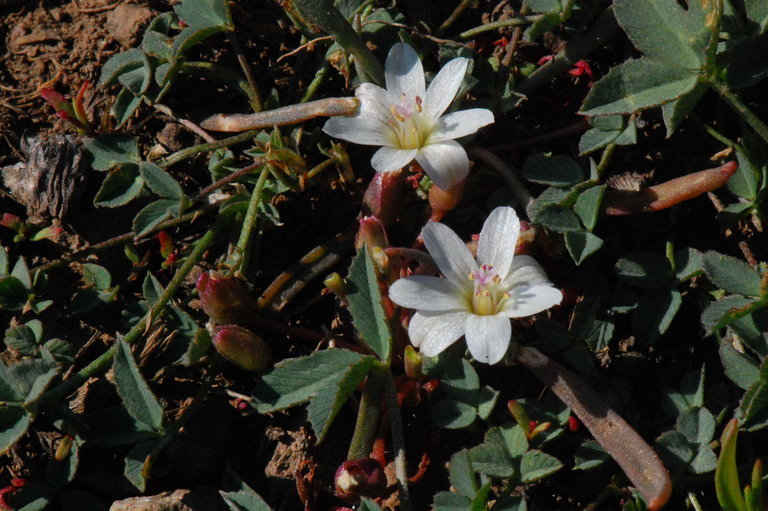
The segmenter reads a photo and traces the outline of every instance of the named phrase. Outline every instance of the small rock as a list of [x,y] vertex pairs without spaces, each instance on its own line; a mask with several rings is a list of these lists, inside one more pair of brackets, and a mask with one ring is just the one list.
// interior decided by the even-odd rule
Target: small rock
[[154,13],[149,7],[132,4],[121,4],[107,14],[106,28],[110,35],[124,47],[129,48],[136,46],[146,25],[153,18]]

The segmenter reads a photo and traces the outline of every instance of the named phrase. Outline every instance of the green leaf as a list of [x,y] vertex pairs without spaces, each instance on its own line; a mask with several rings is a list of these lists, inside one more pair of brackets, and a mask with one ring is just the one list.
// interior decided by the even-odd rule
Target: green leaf
[[176,59],[189,48],[214,34],[228,30],[235,30],[230,19],[227,2],[223,0],[186,0],[174,8],[179,17],[188,25],[174,40],[173,50]]
[[747,296],[759,296],[762,294],[760,286],[760,274],[745,263],[735,258],[718,253],[714,251],[708,251],[704,257],[704,270],[711,281],[717,286],[731,293]]
[[152,83],[152,70],[148,61],[144,66],[121,74],[118,78],[119,83],[127,90],[135,96],[139,97],[145,95],[149,87]]
[[690,91],[673,101],[662,105],[662,111],[666,132],[666,138],[672,137],[672,135],[693,109],[707,90],[709,88],[707,84],[700,82]]
[[704,61],[704,53],[710,38],[710,30],[705,24],[705,15],[698,1],[688,2],[688,9],[684,10],[677,2],[669,2],[665,0],[615,0],[613,6],[617,20],[635,46],[647,56],[684,69],[699,71]]
[[352,370],[365,367],[370,368],[375,361],[374,357],[366,356],[344,349],[329,349],[315,352],[308,356],[285,360],[279,363],[269,372],[263,375],[261,382],[254,391],[255,407],[261,414],[287,408],[309,400],[321,390],[341,381]]
[[671,281],[672,277],[672,270],[669,262],[663,254],[650,251],[640,251],[631,253],[624,257],[618,260],[614,268],[615,273],[619,280],[646,289],[658,289]]
[[632,316],[632,323],[633,329],[643,346],[649,345],[656,341],[668,328],[678,311],[682,302],[681,293],[675,289],[661,289],[656,291],[648,292],[641,297],[639,304]]
[[564,233],[574,231],[580,231],[582,228],[577,216],[569,209],[554,205],[550,205],[538,210],[532,218],[532,223],[545,227],[554,231]]
[[360,504],[357,508],[357,511],[381,511],[381,507],[378,506],[373,500],[363,497],[361,500]]
[[736,320],[735,315],[741,310],[758,302],[755,300],[735,295],[724,298],[710,304],[702,313],[701,319],[702,325],[708,335],[730,324]]
[[223,482],[224,490],[220,490],[219,493],[231,511],[272,511],[266,502],[231,469],[227,469],[225,473]]
[[447,492],[438,492],[434,497],[432,505],[432,509],[435,511],[467,511],[471,510],[472,502],[469,498],[455,493]]
[[142,98],[134,95],[126,88],[122,88],[117,95],[111,109],[111,113],[117,122],[116,128],[121,128],[133,115],[142,103]]
[[81,271],[83,278],[83,280],[86,286],[93,287],[100,290],[108,290],[111,286],[111,276],[108,270],[102,266],[91,263],[83,263],[81,267]]
[[368,252],[367,248],[358,251],[350,266],[347,282],[347,296],[349,303],[349,310],[353,319],[353,323],[363,340],[383,361],[388,362],[391,355],[392,337],[381,302],[381,294],[377,276]]
[[[584,156],[607,146],[618,138],[621,133],[621,130],[601,130],[596,128],[592,128],[583,134],[579,141],[579,156]],[[591,119],[596,119],[600,117],[594,117]],[[622,116],[614,116],[619,118]],[[608,117],[615,117],[613,116],[605,116]]]
[[86,139],[83,143],[85,148],[91,155],[93,159],[92,166],[94,169],[104,171],[109,170],[119,165],[129,163],[140,163],[140,158],[136,139],[129,135],[120,133],[112,133],[98,136],[90,139]]
[[8,329],[5,333],[4,343],[9,347],[25,356],[35,356],[38,352],[40,344],[40,340],[34,330],[27,324],[14,327]]
[[22,309],[28,300],[28,294],[27,289],[19,279],[9,275],[0,277],[0,310],[18,311]]
[[449,429],[460,429],[470,426],[476,419],[477,411],[475,407],[462,401],[450,398],[437,401],[431,408],[431,416],[435,425]]
[[528,509],[526,500],[524,496],[519,496],[505,495],[498,499],[492,508],[492,511],[527,511]]
[[165,442],[161,439],[157,440],[151,440],[137,444],[130,450],[125,459],[124,464],[124,476],[142,493],[146,490],[146,486],[150,471],[155,458],[161,449],[165,446]]
[[689,443],[700,446],[709,444],[714,437],[716,424],[713,415],[706,408],[700,407],[691,407],[681,413],[677,419],[675,429],[687,438]]
[[31,422],[31,418],[21,406],[6,406],[0,407],[0,455],[6,454],[26,432]]
[[625,62],[611,69],[607,75],[594,84],[585,100],[580,113],[586,115],[626,114],[662,105],[677,99],[694,89],[698,81],[698,74],[678,66],[645,58]]
[[743,151],[737,151],[736,154],[738,163],[738,167],[736,171],[728,180],[726,184],[727,188],[733,193],[738,196],[746,199],[753,200],[756,198],[758,190],[758,182],[757,177],[759,173],[759,166],[754,164],[751,158]]
[[132,229],[136,237],[140,237],[150,232],[159,224],[167,219],[178,216],[180,207],[179,201],[171,199],[158,199],[144,207],[136,216],[133,221]]
[[72,441],[68,456],[61,460],[56,459],[55,457],[50,460],[46,468],[46,480],[55,487],[60,488],[65,486],[73,481],[79,464],[80,456],[80,450],[79,441],[76,439]]
[[457,492],[469,498],[473,498],[479,489],[476,477],[473,470],[468,450],[464,449],[452,455],[449,465],[449,476],[451,484]]
[[163,408],[142,377],[129,346],[124,340],[118,339],[113,363],[114,381],[117,391],[128,411],[134,418],[156,429],[162,428],[163,418]]
[[577,448],[574,454],[574,465],[572,470],[588,470],[594,468],[603,464],[606,460],[610,459],[610,456],[599,443],[593,440],[586,440]]
[[757,363],[750,357],[738,351],[728,342],[721,342],[719,349],[720,358],[724,369],[725,375],[736,385],[745,390],[749,389],[760,377],[760,369]]
[[566,247],[577,266],[581,264],[585,259],[601,248],[603,244],[603,240],[590,232],[582,231],[565,232],[564,238]]
[[582,192],[577,199],[573,209],[589,232],[594,229],[599,215],[601,202],[606,188],[605,184],[587,189]]
[[686,472],[695,455],[694,449],[684,436],[677,431],[668,431],[657,437],[655,449],[667,467],[668,467],[674,472]]
[[742,494],[739,480],[738,469],[736,463],[736,448],[738,432],[738,423],[736,419],[732,419],[726,426],[721,437],[721,450],[716,469],[715,478],[716,493],[719,502],[724,511],[747,511],[746,505]]
[[764,362],[760,368],[759,375],[759,379],[750,385],[742,398],[738,411],[738,417],[741,419],[743,427],[748,427],[750,423],[754,420],[756,416],[765,410],[768,403],[768,363]]
[[99,86],[105,86],[114,82],[120,75],[124,73],[140,67],[144,65],[144,53],[140,50],[134,48],[114,55],[108,59],[106,63],[102,66]]
[[33,286],[31,274],[29,270],[28,266],[24,257],[20,257],[16,262],[11,272],[11,276],[17,278],[27,289],[31,289]]
[[139,171],[144,179],[149,189],[162,198],[169,199],[180,200],[184,194],[182,189],[178,182],[167,172],[155,164],[150,162],[142,162],[139,167]]
[[94,199],[94,205],[98,207],[108,207],[112,208],[122,206],[128,203],[137,197],[141,193],[144,183],[144,179],[138,171],[138,166],[134,164],[125,164],[110,172],[104,180]]
[[470,459],[474,470],[491,477],[509,478],[514,476],[518,473],[517,464],[507,451],[503,445],[492,443],[484,443],[469,450]]
[[684,248],[677,251],[674,256],[675,266],[675,277],[680,283],[688,280],[699,273],[703,267],[704,257],[702,253],[695,249],[691,248]]
[[355,364],[340,374],[341,378],[327,382],[325,386],[321,387],[312,398],[307,408],[308,418],[317,437],[317,443],[321,442],[327,433],[335,417],[350,396],[367,376],[374,362],[372,357]]
[[520,465],[521,481],[526,484],[533,482],[548,476],[562,469],[563,464],[556,458],[539,450],[532,449],[524,453],[521,460]]
[[717,458],[712,449],[709,445],[699,445],[698,450],[689,464],[688,471],[693,474],[705,474],[714,471],[716,468]]
[[562,155],[556,155],[552,156],[543,154],[535,154],[526,160],[525,164],[522,170],[522,174],[527,180],[538,183],[563,188],[569,188],[585,180],[584,172],[580,165],[570,157]]

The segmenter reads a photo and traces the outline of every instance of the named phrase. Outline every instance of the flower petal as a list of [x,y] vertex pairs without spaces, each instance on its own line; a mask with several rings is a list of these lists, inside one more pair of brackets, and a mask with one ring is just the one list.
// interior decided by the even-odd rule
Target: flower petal
[[394,120],[391,110],[391,100],[388,92],[384,89],[372,83],[364,82],[358,86],[355,92],[355,96],[360,102],[360,107],[357,116],[375,119],[388,127],[388,123]]
[[455,287],[445,279],[429,276],[412,276],[396,280],[389,289],[389,296],[392,301],[403,307],[420,310],[433,311],[450,311],[467,310],[468,306],[466,299],[458,292]]
[[435,184],[445,190],[462,181],[469,174],[469,161],[466,152],[461,145],[452,140],[448,140],[427,145],[417,152],[416,159]]
[[517,255],[513,260],[510,268],[505,280],[505,286],[512,288],[516,286],[527,286],[552,285],[543,269],[533,257],[526,255]]
[[416,155],[418,151],[417,149],[401,149],[393,147],[385,146],[377,150],[372,157],[371,164],[374,169],[380,172],[385,172],[398,170],[412,161]]
[[459,138],[474,133],[482,127],[494,122],[494,118],[493,114],[489,109],[477,108],[454,112],[440,118],[434,127],[428,142],[432,143]]
[[514,209],[510,207],[497,207],[491,213],[486,220],[481,231],[478,243],[477,254],[478,265],[491,265],[503,281],[506,277],[512,264],[516,245],[520,230],[520,222]]
[[412,102],[416,96],[424,96],[425,90],[425,81],[422,64],[417,54],[412,47],[404,43],[397,43],[390,50],[385,63],[385,78],[387,91],[392,101],[399,105],[403,94]]
[[477,265],[469,250],[457,235],[448,227],[438,222],[428,222],[422,230],[422,235],[426,247],[440,270],[452,284],[466,296],[473,292],[474,287],[468,276],[478,270]]
[[524,317],[538,313],[560,303],[562,299],[562,294],[560,290],[552,286],[546,285],[536,285],[532,286],[518,286],[513,288],[509,291],[510,297],[505,304],[503,313],[511,318]]
[[335,117],[328,120],[323,127],[323,131],[329,135],[338,138],[362,145],[388,145],[391,138],[391,129],[385,124],[372,117],[354,116],[356,117]]
[[480,315],[470,314],[467,318],[465,335],[469,351],[476,360],[489,364],[493,364],[501,360],[505,354],[509,346],[511,334],[511,327],[510,320],[501,314],[493,315]]
[[448,107],[454,99],[460,87],[465,75],[469,60],[465,58],[457,58],[448,62],[439,72],[432,81],[423,99],[423,114],[433,122],[437,120]]
[[421,353],[426,356],[435,356],[459,339],[463,335],[468,312],[440,313],[416,312],[410,320],[408,331],[411,342],[414,346],[419,348]]

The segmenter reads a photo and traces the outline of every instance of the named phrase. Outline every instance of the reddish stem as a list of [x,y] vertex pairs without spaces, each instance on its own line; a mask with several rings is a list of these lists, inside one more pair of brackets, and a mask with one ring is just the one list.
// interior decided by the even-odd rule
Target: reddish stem
[[681,202],[694,198],[704,193],[712,191],[724,185],[736,171],[738,167],[737,162],[729,162],[719,167],[704,170],[673,179],[660,184],[637,191],[607,190],[605,195],[604,210],[605,214],[614,216],[627,215],[663,210]]

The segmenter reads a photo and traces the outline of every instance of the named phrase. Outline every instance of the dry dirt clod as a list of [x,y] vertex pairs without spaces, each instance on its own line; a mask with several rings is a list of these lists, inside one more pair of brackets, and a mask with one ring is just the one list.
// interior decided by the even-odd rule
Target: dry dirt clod
[[124,47],[129,48],[135,47],[139,41],[144,28],[154,15],[154,13],[149,7],[133,4],[122,4],[111,10],[107,15],[106,28],[110,35]]
[[165,492],[151,496],[134,497],[114,502],[110,507],[110,511],[226,511],[226,507],[217,491],[213,488],[201,487],[193,489],[179,489],[172,492]]

